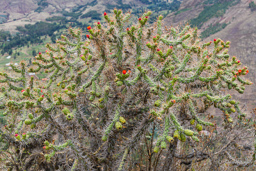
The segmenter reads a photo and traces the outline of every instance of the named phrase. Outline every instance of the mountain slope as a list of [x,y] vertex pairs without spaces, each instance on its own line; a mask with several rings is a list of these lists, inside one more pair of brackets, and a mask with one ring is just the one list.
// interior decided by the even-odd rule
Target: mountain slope
[[[231,41],[231,47],[229,53],[233,56],[237,56],[243,63],[243,64],[248,66],[250,71],[248,75],[249,79],[255,84],[256,82],[256,78],[255,74],[256,70],[256,11],[252,12],[249,8],[249,4],[252,0],[242,0],[235,5],[228,8],[222,16],[218,17],[213,17],[203,23],[202,27],[200,28],[201,33],[212,25],[224,23],[228,25],[220,31],[203,40],[202,42],[211,41],[215,38],[220,38],[225,41]],[[181,23],[187,22],[191,19],[198,17],[203,10],[204,9],[203,0],[193,0],[182,3],[180,11],[185,11],[178,14],[177,13],[173,13],[169,15],[165,18],[165,24],[174,25],[178,25]],[[256,104],[256,98],[255,100],[256,92],[256,86],[252,86],[242,95],[237,95],[242,101],[246,102],[249,109],[255,108]]]

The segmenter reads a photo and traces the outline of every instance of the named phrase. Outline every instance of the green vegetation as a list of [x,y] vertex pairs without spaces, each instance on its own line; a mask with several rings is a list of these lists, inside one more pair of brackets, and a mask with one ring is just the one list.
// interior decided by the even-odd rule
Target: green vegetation
[[96,20],[101,20],[101,16],[103,15],[94,10],[93,10],[91,11],[90,11],[85,14],[84,14],[80,17],[81,19],[91,17],[91,19]]
[[218,24],[212,25],[212,24],[205,30],[201,33],[201,37],[202,39],[210,36],[211,35],[216,33],[220,31],[225,28],[228,24],[224,23],[222,24],[216,23]]
[[175,0],[171,3],[169,3],[165,1],[156,1],[154,2],[153,0],[153,4],[149,5],[147,8],[150,10],[158,12],[161,11],[165,10],[176,11],[179,9],[181,2],[177,0]]
[[38,2],[38,6],[40,6],[34,11],[39,13],[42,12],[44,8],[48,7],[49,4],[48,4],[47,0],[41,0]]
[[[84,40],[81,29],[69,28],[69,34],[64,35],[54,44],[46,44],[47,51],[38,53],[33,59],[32,64],[28,67],[26,62],[22,61],[19,66],[11,65],[12,70],[0,72],[0,91],[3,95],[0,104],[6,124],[0,131],[1,167],[5,170],[78,170],[106,170],[127,171],[138,170],[137,166],[141,166],[140,170],[210,170],[228,170],[234,170],[238,167],[245,167],[249,170],[256,170],[250,167],[254,167],[256,150],[252,145],[256,146],[255,133],[252,126],[255,122],[246,118],[246,110],[234,95],[238,93],[243,94],[252,83],[246,79],[249,71],[237,57],[228,54],[230,43],[219,38],[204,43],[200,40],[197,28],[192,28],[188,25],[181,27],[171,27],[167,30],[163,22],[163,16],[159,16],[156,23],[152,27],[148,22],[151,18],[152,11],[146,12],[130,27],[130,13],[123,14],[121,10],[114,9],[114,14],[104,13],[105,22],[95,24],[87,28],[88,32]],[[250,146],[246,151],[246,156],[241,155],[241,148],[236,147],[243,141],[250,142]],[[27,73],[36,73],[39,78],[46,78],[41,81],[27,75]],[[215,113],[209,112],[218,109],[219,122],[216,122]]]
[[8,40],[11,36],[10,32],[8,31],[0,30],[0,42],[3,42]]
[[192,8],[185,8],[181,10],[180,10],[175,13],[175,15],[177,15],[184,12],[188,11]]
[[85,10],[88,6],[93,6],[97,5],[98,1],[97,3],[97,0],[95,0],[91,2],[86,4],[87,5],[80,5],[76,7],[75,6],[72,10],[72,12],[77,12]]
[[[63,28],[67,28],[66,27],[65,25],[60,25],[56,23],[38,22],[37,23],[33,25],[29,24],[24,26],[25,27],[18,26],[17,29],[19,32],[20,33],[13,36],[9,34],[7,33],[9,32],[4,33],[2,30],[0,33],[0,35],[2,35],[4,42],[0,44],[1,53],[2,55],[6,52],[11,52],[12,48],[26,46],[26,45],[37,43],[43,43],[41,36],[47,36],[45,35],[53,36],[54,32]],[[8,36],[9,41],[6,41],[6,40]]]
[[72,20],[74,20],[78,19],[81,14],[81,13],[70,12],[64,11],[62,12],[63,16],[70,17],[72,17]]
[[249,9],[250,7],[251,11],[255,11],[256,9],[256,5],[254,1],[251,1],[249,4]]
[[126,11],[132,8],[129,4],[123,4],[123,1],[122,3],[123,0],[118,0],[117,3],[117,5],[107,4],[106,7],[107,8],[106,12],[110,12],[111,10],[115,8],[119,9],[123,9],[121,10]]
[[[208,21],[210,19],[214,17],[219,17],[225,14],[225,11],[232,5],[233,5],[238,2],[237,0],[221,1],[216,1],[218,0],[211,1],[207,0],[206,2],[212,5],[208,6],[205,6],[203,11],[200,13],[198,17],[191,20],[190,19],[190,24],[194,27],[198,27],[200,29],[204,23]],[[212,3],[214,4],[211,4]]]
[[139,1],[145,4],[150,4],[153,3],[148,0],[141,0]]
[[46,21],[57,22],[66,22],[67,21],[66,17],[62,16],[52,16],[54,17],[50,17],[46,19]]

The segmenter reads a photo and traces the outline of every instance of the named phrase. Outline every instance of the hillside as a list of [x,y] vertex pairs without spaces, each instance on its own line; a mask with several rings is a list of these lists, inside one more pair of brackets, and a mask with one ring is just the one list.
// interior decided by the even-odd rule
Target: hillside
[[[230,54],[238,57],[245,64],[249,67],[250,71],[248,75],[251,81],[255,84],[256,82],[256,78],[254,73],[256,72],[256,11],[252,11],[249,8],[249,4],[252,0],[241,0],[236,4],[227,9],[223,15],[219,17],[213,17],[202,24],[201,28],[201,32],[203,32],[212,25],[218,24],[227,24],[225,28],[206,38],[202,41],[210,41],[218,37],[226,41],[228,40],[232,42],[231,43]],[[187,22],[189,20],[198,17],[203,10],[205,5],[202,4],[202,0],[193,0],[191,1],[187,1],[181,4],[180,11],[185,11],[178,14],[173,13],[169,15],[165,18],[165,23],[171,25],[178,25],[181,23]],[[244,95],[238,95],[243,102],[247,102],[249,109],[255,108],[256,104],[256,98],[255,100],[256,92],[256,86],[251,86],[249,90],[245,91]]]

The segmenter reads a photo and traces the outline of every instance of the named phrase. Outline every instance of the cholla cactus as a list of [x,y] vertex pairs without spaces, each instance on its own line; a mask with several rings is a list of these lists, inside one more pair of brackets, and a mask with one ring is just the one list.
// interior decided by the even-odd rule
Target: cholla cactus
[[[191,142],[195,146],[200,140],[199,131],[213,128],[216,124],[198,115],[199,111],[203,114],[211,105],[223,111],[224,125],[231,126],[237,119],[242,120],[245,115],[239,107],[239,102],[232,98],[231,94],[223,94],[222,90],[231,89],[241,93],[245,92],[245,86],[253,84],[243,78],[249,72],[247,67],[242,67],[240,62],[236,57],[228,55],[229,41],[225,42],[220,39],[216,39],[212,42],[201,43],[198,37],[197,29],[193,29],[187,26],[182,29],[172,27],[168,29],[162,28],[162,16],[159,16],[155,27],[148,27],[147,22],[151,15],[150,11],[143,14],[136,25],[131,26],[127,24],[131,14],[123,14],[121,10],[114,10],[113,17],[104,12],[105,24],[99,22],[87,28],[89,32],[84,40],[80,29],[69,29],[69,35],[63,36],[53,45],[47,44],[47,53],[39,53],[35,58],[32,68],[27,69],[22,61],[20,68],[12,65],[16,78],[7,73],[1,73],[2,92],[4,96],[1,107],[4,111],[6,122],[6,130],[2,131],[2,140],[5,152],[12,149],[17,157],[12,160],[6,153],[6,159],[11,160],[6,167],[24,170],[36,168],[74,170],[115,170],[128,170],[134,167],[133,161],[138,159],[133,159],[134,155],[146,136],[146,145],[149,151],[144,154],[150,157],[147,168],[166,168],[168,165],[157,165],[160,153],[164,151],[175,151],[179,142]],[[39,74],[43,72],[47,73],[48,83],[25,77],[27,72],[33,72]],[[153,136],[157,130],[157,139]],[[166,163],[172,160],[166,157]],[[235,112],[234,119],[230,116]],[[43,151],[39,155],[38,151]]]

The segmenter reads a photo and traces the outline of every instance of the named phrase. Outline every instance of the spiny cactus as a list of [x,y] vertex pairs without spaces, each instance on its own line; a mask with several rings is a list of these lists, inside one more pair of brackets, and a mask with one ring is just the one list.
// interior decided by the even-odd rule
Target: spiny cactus
[[[241,67],[241,63],[235,56],[231,57],[228,53],[230,43],[217,38],[212,42],[201,43],[196,30],[187,25],[181,29],[173,27],[169,28],[162,28],[162,16],[158,17],[157,23],[153,27],[148,27],[147,22],[150,18],[150,11],[143,14],[136,25],[129,25],[130,13],[123,14],[121,10],[114,10],[113,16],[104,12],[105,23],[98,22],[93,26],[87,27],[88,33],[84,41],[82,32],[78,29],[69,28],[69,35],[62,35],[55,45],[46,44],[48,49],[46,53],[39,53],[35,58],[32,68],[26,68],[25,62],[21,62],[20,68],[12,65],[13,73],[1,73],[2,92],[4,96],[1,105],[7,122],[5,130],[1,132],[2,136],[3,151],[14,150],[19,150],[16,155],[20,157],[22,161],[6,166],[10,168],[29,169],[37,166],[53,169],[59,163],[73,159],[71,170],[98,170],[96,168],[126,170],[133,167],[131,163],[133,155],[144,140],[144,134],[150,139],[145,141],[151,144],[149,157],[158,155],[159,149],[162,151],[170,149],[176,150],[175,143],[190,141],[194,144],[199,141],[199,132],[216,124],[202,117],[197,113],[204,113],[209,107],[213,106],[223,111],[225,125],[232,125],[233,121],[241,120],[247,115],[239,108],[239,102],[229,94],[223,94],[223,90],[227,89],[234,90],[242,94],[251,82],[243,78],[249,72],[247,67]],[[39,74],[43,72],[47,73],[48,82],[45,82],[26,77],[27,72]],[[36,151],[42,151],[48,165],[40,165],[36,159]],[[149,168],[160,166],[150,160]],[[61,169],[68,169],[70,165],[57,166]],[[231,113],[235,113],[235,118],[231,118]],[[157,139],[153,141],[157,129]],[[155,161],[159,161],[159,157],[155,156]]]

